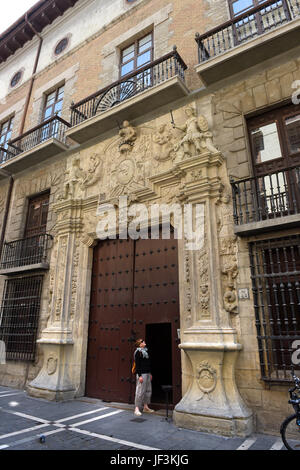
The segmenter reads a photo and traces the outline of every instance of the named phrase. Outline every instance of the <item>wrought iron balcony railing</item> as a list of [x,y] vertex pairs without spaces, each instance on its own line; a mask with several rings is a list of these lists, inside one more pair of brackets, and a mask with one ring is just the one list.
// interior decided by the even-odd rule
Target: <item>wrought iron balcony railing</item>
[[178,76],[184,81],[184,72],[187,67],[183,60],[177,52],[175,46],[172,52],[156,60],[132,73],[126,75],[119,80],[89,96],[77,103],[71,105],[71,126],[75,126],[92,117],[98,114],[108,110],[118,104],[140,93],[173,77]]
[[242,44],[248,41],[256,38],[262,34],[273,30],[295,19],[300,16],[300,0],[270,0],[264,2],[260,5],[236,17],[201,35],[197,33],[195,39],[198,44],[198,50],[199,64],[203,63],[210,59],[220,55],[225,52],[229,51]]
[[54,116],[43,122],[37,126],[29,130],[20,136],[8,142],[9,153],[9,157],[5,161],[10,159],[15,156],[32,149],[38,145],[50,139],[54,138],[61,143],[66,144],[66,138],[65,133],[66,129],[70,127],[70,124],[59,116]]
[[300,166],[280,170],[268,175],[249,178],[237,181],[231,180],[235,224],[240,226],[245,224],[281,218],[291,215],[300,214]]
[[17,153],[13,148],[8,148],[10,149],[1,146],[0,149],[0,165],[4,163],[18,154]]
[[0,270],[7,270],[15,268],[26,267],[34,265],[46,264],[48,261],[48,251],[50,247],[50,242],[53,237],[48,234],[39,234],[39,235],[4,243],[0,263]]

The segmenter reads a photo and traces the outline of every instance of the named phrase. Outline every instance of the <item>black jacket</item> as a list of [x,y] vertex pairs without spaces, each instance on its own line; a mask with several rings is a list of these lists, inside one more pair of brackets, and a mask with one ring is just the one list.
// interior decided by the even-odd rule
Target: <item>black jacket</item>
[[139,377],[143,374],[147,373],[151,373],[151,368],[150,357],[146,358],[144,358],[141,352],[137,350],[136,350],[134,354],[135,361],[136,365],[136,373],[137,373]]

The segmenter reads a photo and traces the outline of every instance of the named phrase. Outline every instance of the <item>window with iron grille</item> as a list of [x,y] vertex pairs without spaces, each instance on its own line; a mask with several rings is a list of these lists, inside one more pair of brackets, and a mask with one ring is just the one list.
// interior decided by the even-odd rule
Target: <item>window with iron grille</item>
[[0,314],[0,340],[5,343],[6,355],[6,360],[14,360],[33,361],[35,358],[36,344],[40,307],[40,302],[43,276],[32,276],[23,278],[9,279],[5,281],[4,292]]
[[262,240],[249,243],[251,271],[258,345],[262,378],[269,381],[286,381],[290,379],[290,368],[300,369],[299,364],[293,363],[293,355],[295,342],[300,341],[300,234],[276,239]]

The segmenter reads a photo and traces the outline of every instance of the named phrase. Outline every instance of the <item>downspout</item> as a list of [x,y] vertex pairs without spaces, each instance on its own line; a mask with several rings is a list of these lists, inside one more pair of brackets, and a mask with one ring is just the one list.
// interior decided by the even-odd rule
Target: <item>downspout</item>
[[[35,29],[28,19],[28,15],[26,12],[24,19],[27,25],[31,28],[34,33],[39,39],[39,44],[36,56],[32,74],[28,91],[24,108],[24,111],[21,123],[19,134],[20,136],[24,130],[26,116],[28,111],[29,103],[31,97],[35,75],[37,68],[41,50],[43,39],[39,33]],[[6,200],[6,204],[2,227],[0,239],[0,256],[2,252],[6,230],[7,223],[13,189],[14,183],[14,179],[11,174],[5,171],[0,169],[0,172],[6,176],[10,177],[8,191]]]
[[2,223],[2,227],[0,241],[0,253],[1,255],[2,251],[6,229],[7,222],[10,206],[11,197],[14,183],[14,179],[13,179],[12,175],[5,171],[0,169],[0,173],[10,177],[9,182],[9,186],[6,201],[6,203],[4,215]]
[[31,28],[34,33],[39,39],[39,44],[37,52],[31,78],[28,92],[24,108],[24,111],[19,133],[21,136],[24,130],[25,122],[27,114],[32,91],[35,78],[35,74],[37,69],[38,64],[42,45],[43,39],[41,35],[40,35],[29,21],[28,18],[28,14],[26,13],[24,18],[27,25]]

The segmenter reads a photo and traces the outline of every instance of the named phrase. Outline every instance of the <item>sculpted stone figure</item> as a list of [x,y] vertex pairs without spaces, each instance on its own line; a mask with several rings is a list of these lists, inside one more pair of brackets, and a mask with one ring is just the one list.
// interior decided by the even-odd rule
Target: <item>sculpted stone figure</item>
[[135,128],[132,127],[126,119],[123,123],[123,127],[119,132],[119,136],[122,138],[121,142],[119,146],[121,152],[125,152],[126,151],[131,150],[135,140],[136,140],[137,136]]
[[87,171],[84,172],[84,176],[82,181],[80,185],[82,190],[83,189],[90,186],[91,186],[97,182],[100,178],[101,176],[101,172],[103,165],[103,163],[96,154],[92,154],[89,160],[89,165]]
[[172,136],[170,132],[166,128],[166,124],[161,124],[158,129],[158,133],[157,133],[153,136],[153,140],[156,145],[156,153],[153,157],[158,161],[164,161],[172,157],[173,147],[171,142],[172,140]]
[[212,142],[212,134],[209,130],[207,121],[204,116],[196,117],[195,109],[189,106],[185,111],[187,118],[185,125],[180,127],[174,126],[176,128],[184,132],[184,136],[174,149],[177,153],[176,161],[209,151],[216,154],[218,151],[214,146]]
[[85,173],[80,166],[80,158],[78,157],[72,161],[72,164],[71,169],[66,171],[65,174],[67,178],[64,187],[64,191],[60,198],[61,199],[67,199],[69,196],[72,200],[75,196],[77,191],[78,186],[84,178],[85,177]]
[[231,313],[237,313],[237,298],[236,293],[235,280],[238,274],[238,270],[237,265],[235,261],[233,261],[232,264],[227,264],[229,265],[224,266],[223,273],[227,278],[226,287],[225,292],[223,298],[225,310]]

